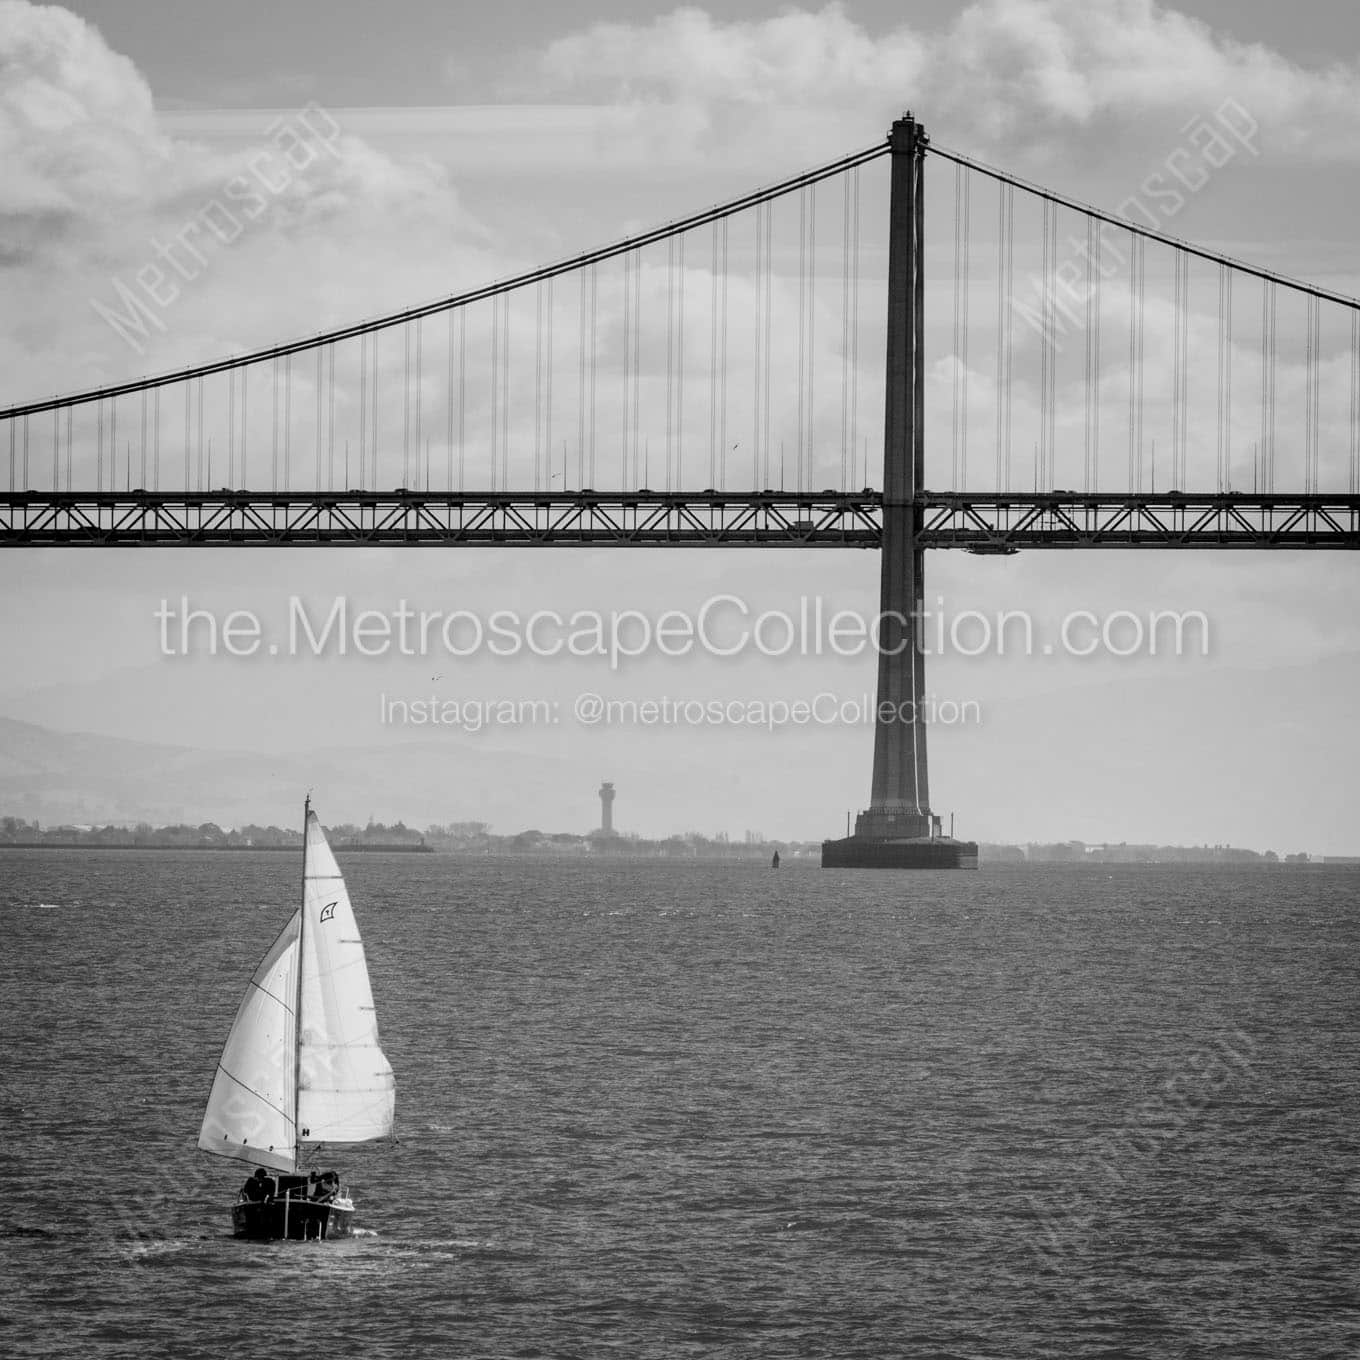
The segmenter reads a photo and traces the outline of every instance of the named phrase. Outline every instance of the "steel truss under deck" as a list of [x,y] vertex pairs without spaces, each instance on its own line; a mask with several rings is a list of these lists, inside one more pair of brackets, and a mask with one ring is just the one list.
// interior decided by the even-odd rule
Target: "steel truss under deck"
[[1208,493],[1081,493],[1059,490],[1032,494],[923,493],[918,499],[923,511],[918,543],[928,548],[960,548],[979,553],[1006,553],[1035,548],[1150,548],[1179,549],[1360,548],[1360,495]]
[[[0,546],[29,547],[366,545],[879,548],[883,496],[878,492],[462,492],[221,492],[0,492]],[[1002,554],[1034,548],[1360,548],[1360,495],[1141,493],[948,493],[924,491],[914,499],[920,515],[917,546]]]

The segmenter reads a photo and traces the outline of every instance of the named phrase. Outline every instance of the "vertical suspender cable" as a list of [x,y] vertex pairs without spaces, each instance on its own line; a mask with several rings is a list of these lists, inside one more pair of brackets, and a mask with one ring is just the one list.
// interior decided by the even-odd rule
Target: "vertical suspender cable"
[[1230,491],[1232,455],[1232,423],[1233,413],[1232,394],[1233,360],[1233,274],[1231,266],[1224,266],[1224,357],[1222,385],[1223,391],[1223,491]]
[[[414,403],[414,448],[416,460],[415,469],[416,488],[420,489],[420,462],[424,448],[423,433],[423,318],[417,317],[415,323],[415,380]],[[428,483],[428,467],[425,474]]]
[[807,332],[808,358],[805,391],[807,410],[807,464],[804,486],[810,492],[813,483],[815,447],[816,295],[817,264],[816,243],[816,183],[807,187],[808,205],[808,245],[809,267]]
[[586,370],[588,306],[588,281],[586,271],[582,270],[579,275],[578,338],[578,488],[585,485],[587,374]]
[[641,485],[639,460],[641,454],[640,419],[641,365],[641,297],[644,275],[644,258],[639,250],[635,259],[632,331],[633,341],[632,388],[632,423],[631,440],[633,461],[632,482],[635,487]]
[[1013,187],[1002,182],[999,186],[998,213],[998,275],[996,409],[996,481],[998,490],[1008,490],[1010,484],[1011,382],[1013,321],[1012,291],[1013,271]]
[[[536,287],[535,377],[534,382],[535,406],[533,486],[536,491],[541,487],[543,463],[543,332],[544,286],[541,280]],[[624,260],[625,274],[625,299],[627,295],[627,256]]]
[[1182,485],[1180,474],[1181,444],[1181,415],[1183,395],[1184,365],[1182,322],[1184,307],[1181,252],[1173,250],[1173,364],[1171,487],[1176,488]]
[[675,258],[675,237],[667,237],[667,298],[666,321],[667,348],[666,367],[665,438],[665,486],[668,492],[671,488],[671,472],[673,448],[674,370]]
[[279,375],[280,359],[276,354],[271,361],[271,480],[270,491],[278,491],[279,423]]
[[1228,346],[1231,342],[1228,333],[1228,265],[1219,264],[1219,404],[1217,408],[1217,457],[1214,463],[1214,485],[1221,493],[1227,485],[1227,440],[1228,424],[1231,414],[1227,401]]
[[1049,307],[1051,325],[1048,343],[1049,353],[1048,379],[1047,424],[1045,434],[1047,449],[1045,490],[1052,490],[1056,482],[1056,383],[1058,348],[1056,332],[1057,314],[1056,280],[1058,249],[1057,235],[1060,207],[1054,203],[1050,216],[1049,225],[1049,251],[1050,267],[1049,290],[1052,297]]
[[371,370],[370,429],[370,485],[375,492],[379,489],[379,479],[378,475],[380,419],[379,412],[380,387],[379,344],[379,333],[374,332],[371,338],[370,356]]
[[675,417],[675,476],[670,475],[670,468],[666,474],[666,490],[675,491],[680,485],[680,469],[684,459],[684,235],[675,238],[676,246],[676,394]]
[[764,326],[759,322],[763,315],[762,294],[764,287],[764,216],[767,204],[756,204],[755,219],[756,247],[755,252],[755,300],[756,304],[755,325],[756,341],[755,390],[753,394],[753,431],[751,480],[753,491],[763,485],[763,467],[760,461],[760,376],[762,372],[762,355],[764,344]]
[[241,415],[240,470],[241,487],[246,488],[250,487],[247,472],[248,434],[248,378],[252,366],[245,366],[241,372]]
[[959,378],[958,401],[959,460],[958,475],[958,490],[967,489],[969,390],[969,324],[971,268],[971,171],[964,166],[962,190],[962,225],[960,231],[962,250],[961,270],[959,342],[956,346],[956,359]]
[[334,489],[335,485],[334,471],[335,381],[335,345],[333,341],[327,348],[328,392],[327,427],[327,489]]
[[1146,314],[1144,302],[1148,280],[1148,255],[1144,238],[1138,237],[1137,249],[1138,265],[1138,295],[1136,313],[1138,320],[1137,349],[1134,355],[1134,377],[1137,383],[1137,402],[1134,406],[1134,448],[1137,454],[1138,486],[1142,486],[1142,424],[1144,381],[1145,322]]
[[410,475],[409,457],[410,447],[410,370],[411,348],[410,326],[402,326],[404,349],[403,382],[403,412],[402,487],[409,487]]
[[718,359],[718,295],[720,222],[715,219],[712,229],[710,275],[710,377],[709,468],[708,485],[714,487],[718,486],[717,385]]
[[1101,234],[1095,218],[1087,217],[1086,281],[1086,425],[1083,467],[1083,490],[1089,492],[1095,490],[1098,479],[1100,398],[1101,382],[1100,329],[1102,306]]
[[1050,373],[1052,366],[1053,312],[1052,272],[1053,264],[1050,250],[1052,206],[1045,198],[1042,203],[1041,233],[1042,237],[1039,430],[1033,488],[1038,491],[1041,484],[1047,489],[1047,466],[1051,451],[1048,445],[1050,398]]
[[1350,359],[1350,454],[1348,472],[1348,492],[1354,495],[1360,482],[1360,312],[1351,311]]
[[1137,236],[1130,232],[1130,267],[1128,301],[1129,323],[1128,396],[1129,400],[1128,421],[1128,482],[1130,491],[1140,491],[1137,468],[1137,441],[1136,420],[1137,398],[1136,385],[1137,321],[1136,311],[1137,289]]
[[226,486],[232,486],[234,477],[235,423],[235,406],[236,370],[228,370],[228,430],[226,472]]
[[[623,427],[619,438],[620,456],[619,488],[628,487],[628,469],[631,465],[631,446],[628,440],[631,430],[632,378],[632,291],[635,287],[634,280],[636,260],[636,253],[631,251],[623,256]],[[714,234],[719,229],[714,223]]]
[[849,415],[849,353],[850,255],[851,177],[847,174],[843,179],[842,232],[842,267],[841,271],[842,299],[841,365],[841,460],[840,489],[848,491]]
[[509,437],[510,387],[510,349],[511,295],[507,293],[504,299],[504,313],[502,331],[502,353],[501,374],[502,378],[501,427],[502,470],[501,483],[502,489],[508,489],[510,485],[510,450]]
[[1261,491],[1269,492],[1274,490],[1273,464],[1275,429],[1275,327],[1276,305],[1275,285],[1268,281],[1263,284],[1262,303],[1262,427],[1261,432],[1259,486]]
[[286,493],[291,488],[291,398],[292,392],[291,375],[293,355],[289,354],[285,357],[284,380],[283,452],[283,488]]
[[1305,495],[1312,492],[1313,431],[1312,427],[1314,371],[1313,336],[1314,299],[1309,295],[1305,300],[1305,389],[1303,431],[1303,483]]
[[858,443],[858,376],[859,302],[860,226],[861,191],[860,172],[857,166],[851,173],[853,189],[851,270],[850,289],[850,428],[849,449],[851,464],[851,488],[855,480],[854,464]]
[[1311,313],[1309,332],[1309,344],[1311,379],[1311,398],[1307,420],[1311,449],[1308,489],[1315,494],[1320,490],[1320,432],[1319,428],[1320,350],[1320,304],[1317,298],[1309,297]]
[[1144,266],[1143,237],[1131,232],[1129,313],[1130,321],[1129,439],[1129,484],[1132,491],[1142,491],[1143,441],[1143,356]]
[[962,249],[961,245],[963,165],[956,161],[954,171],[953,260],[954,264],[953,285],[953,368],[951,426],[951,489],[957,491],[959,487],[959,461],[960,375],[959,352],[961,344]]
[[1190,308],[1190,255],[1178,250],[1177,257],[1181,272],[1181,302],[1177,312],[1180,357],[1178,425],[1176,434],[1178,449],[1176,473],[1177,478],[1176,487],[1182,490],[1187,485],[1189,380],[1188,363],[1188,335]]
[[491,300],[490,387],[489,418],[490,422],[490,488],[493,492],[498,489],[499,445],[500,420],[499,415],[500,375],[500,355],[501,299],[499,295],[493,295]]
[[315,427],[315,475],[314,488],[319,489],[323,486],[321,473],[323,436],[324,432],[323,411],[324,380],[323,375],[323,348],[319,346],[315,350],[316,358],[315,404],[316,408]]
[[771,324],[772,314],[773,268],[772,232],[774,204],[772,200],[766,204],[764,261],[765,275],[763,330],[764,338],[762,386],[762,428],[765,444],[765,464],[768,476],[770,464],[771,434],[770,407],[771,344],[772,338]]
[[729,259],[728,219],[724,217],[720,220],[721,243],[721,277],[719,306],[720,310],[719,394],[719,426],[718,443],[720,451],[719,488],[726,489],[727,481],[726,465],[728,448],[727,441],[727,382]]
[[546,280],[545,306],[546,326],[544,348],[545,377],[544,386],[544,473],[547,487],[551,490],[551,478],[549,474],[551,460],[552,444],[553,378],[553,324],[554,320],[553,299],[553,279]]
[[1002,408],[1002,396],[1005,392],[1006,383],[1006,187],[1005,182],[998,182],[997,187],[997,491],[1008,490],[1002,476],[1005,418]]
[[798,194],[799,202],[798,348],[798,399],[796,429],[796,488],[801,494],[803,487],[805,428],[805,398],[804,381],[806,364],[807,268],[807,199],[804,191]]
[[589,421],[589,483],[593,488],[596,482],[597,380],[598,356],[597,334],[598,266],[593,264],[588,267],[590,295],[590,355],[589,359],[590,373],[589,398],[590,402]]
[[1277,291],[1273,282],[1270,286],[1270,436],[1266,444],[1265,491],[1274,491],[1274,457],[1276,457],[1276,311]]
[[[453,389],[454,367],[453,357],[456,352],[456,337],[454,331],[454,310],[451,306],[446,316],[449,323],[445,357],[449,380],[445,385],[443,400],[443,474],[443,491],[453,491]],[[543,326],[543,284],[539,285],[539,324]]]
[[1262,489],[1264,464],[1263,460],[1268,438],[1269,372],[1268,350],[1269,346],[1269,284],[1263,280],[1261,290],[1260,386],[1260,428],[1254,460],[1254,475],[1253,488],[1255,492]]

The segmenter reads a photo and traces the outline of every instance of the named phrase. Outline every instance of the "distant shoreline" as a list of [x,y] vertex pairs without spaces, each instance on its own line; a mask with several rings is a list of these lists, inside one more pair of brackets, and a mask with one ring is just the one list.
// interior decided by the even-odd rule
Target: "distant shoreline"
[[[157,843],[128,843],[122,842],[100,843],[84,841],[52,841],[0,842],[0,850],[34,849],[49,850],[181,851],[194,852],[288,852],[300,854],[303,845],[263,845],[204,844],[190,845],[161,842]],[[435,853],[432,847],[423,844],[413,845],[341,845],[330,847],[337,853],[359,852],[368,853]]]

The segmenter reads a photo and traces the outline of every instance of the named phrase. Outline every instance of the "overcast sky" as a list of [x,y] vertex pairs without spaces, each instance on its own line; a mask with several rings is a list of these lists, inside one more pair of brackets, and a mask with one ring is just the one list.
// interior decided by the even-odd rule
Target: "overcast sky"
[[[913,107],[936,141],[1113,210],[1185,140],[1185,124],[1233,101],[1260,126],[1256,146],[1210,179],[1166,225],[1174,234],[1354,296],[1360,289],[1354,221],[1360,150],[1360,17],[1344,6],[1073,0],[679,8],[650,4],[289,3],[212,5],[172,0],[44,6],[0,0],[0,373],[0,405],[192,363],[394,310],[606,242],[878,141],[903,108]],[[930,664],[931,690],[982,706],[980,730],[932,734],[933,803],[977,838],[1216,841],[1335,853],[1360,850],[1354,823],[1357,726],[1348,704],[1360,651],[1354,556],[1322,554],[1027,554],[1002,560],[935,553],[926,590],[957,610],[1029,609],[1045,631],[1071,610],[1200,610],[1212,624],[1208,657],[946,658]],[[377,722],[379,695],[544,698],[570,705],[577,693],[734,699],[858,696],[872,688],[873,659],[645,659],[616,675],[588,660],[205,661],[161,657],[155,611],[164,599],[285,619],[290,596],[433,609],[696,609],[711,593],[734,592],[759,609],[795,609],[801,595],[872,613],[877,591],[877,555],[858,553],[267,551],[10,552],[2,558],[0,715],[55,727],[226,749],[306,750],[413,739]],[[450,749],[448,800],[334,808],[331,819],[401,816],[421,823],[477,816],[483,793],[457,782],[459,742],[562,760],[561,784],[496,829],[589,827],[601,778],[619,786],[615,823],[627,830],[833,835],[868,798],[871,730],[584,730],[567,720],[551,729],[417,734]],[[264,223],[215,256],[138,354],[90,306],[227,180],[276,118],[316,102],[343,128],[344,155],[308,169]],[[1338,414],[1322,463],[1344,485],[1345,429]],[[261,817],[287,818],[294,792],[269,789]],[[932,213],[943,215],[953,180],[932,167]],[[949,467],[944,430],[930,434],[937,485]],[[865,355],[864,391],[881,382],[881,356]],[[1343,413],[1348,395],[1329,380],[1322,405]],[[1123,429],[1109,431],[1121,475]]]

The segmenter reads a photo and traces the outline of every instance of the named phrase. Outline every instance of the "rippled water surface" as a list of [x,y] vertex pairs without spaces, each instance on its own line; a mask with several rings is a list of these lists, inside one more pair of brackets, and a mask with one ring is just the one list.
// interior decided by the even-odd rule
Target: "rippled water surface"
[[293,907],[299,868],[291,854],[5,852],[0,857],[0,1129],[0,1353],[35,1357],[276,1355],[987,1357],[1336,1357],[1360,1355],[1360,871],[1343,868],[1216,870],[1036,868],[903,875],[746,867],[466,861],[438,856],[352,856],[344,863],[368,950],[383,1044],[397,1074],[398,1141],[337,1154],[366,1232],[349,1243],[253,1245],[232,1239],[227,1208],[248,1168],[198,1154],[194,1146],[213,1067],[247,977]]

